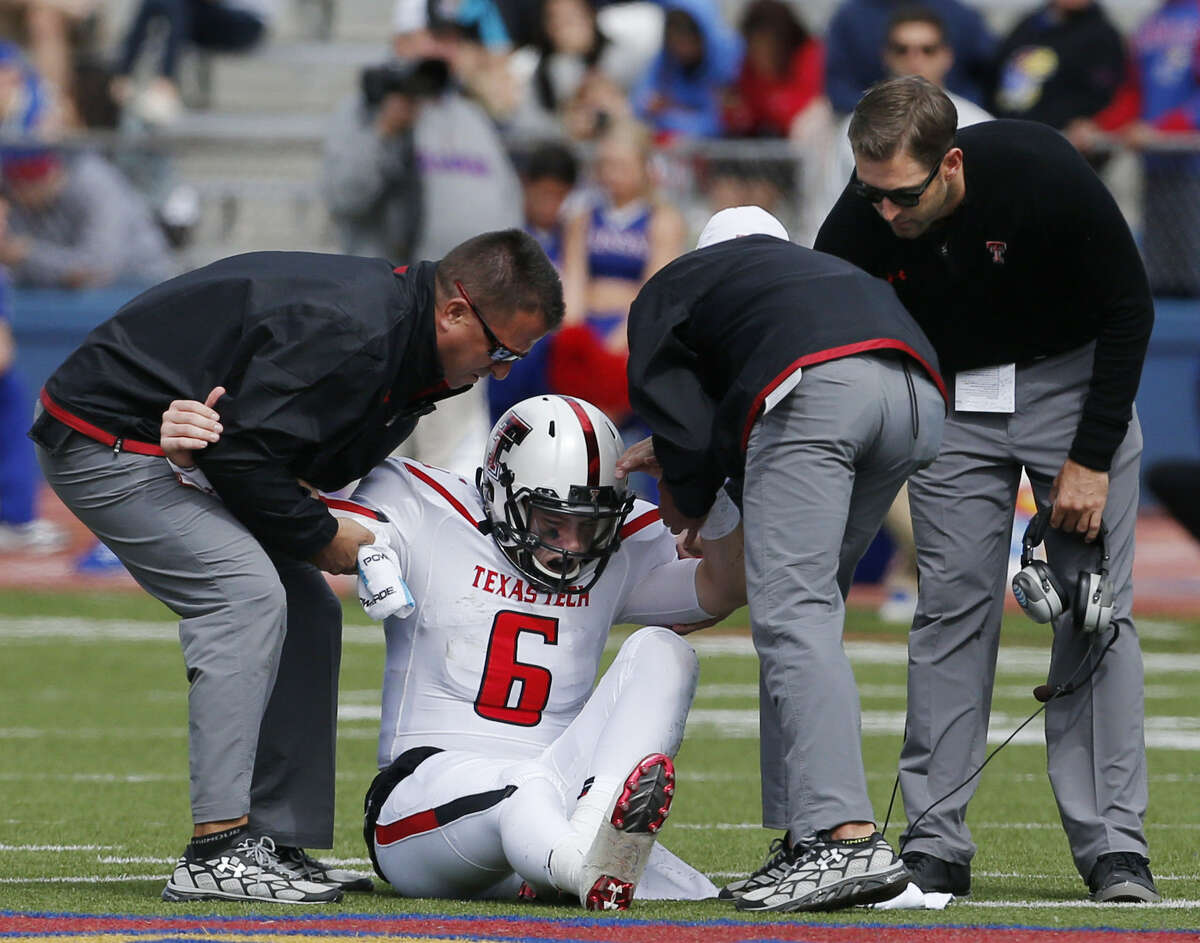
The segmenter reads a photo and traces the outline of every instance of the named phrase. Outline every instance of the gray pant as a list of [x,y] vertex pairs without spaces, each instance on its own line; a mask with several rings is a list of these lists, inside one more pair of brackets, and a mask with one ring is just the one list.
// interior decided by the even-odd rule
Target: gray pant
[[[1014,414],[957,413],[947,420],[943,448],[936,462],[908,483],[920,574],[919,603],[910,638],[907,731],[901,759],[901,784],[909,823],[914,821],[928,805],[966,779],[984,759],[1004,600],[1009,592],[1006,579],[1009,542],[1021,468],[1026,467],[1040,506],[1048,505],[1050,484],[1065,460],[1076,429],[1092,372],[1093,344],[1017,370]],[[1147,803],[1141,654],[1131,615],[1134,542],[1141,436],[1136,414],[1114,458],[1104,519],[1109,532],[1110,572],[1115,585],[1114,620],[1120,627],[1120,637],[1090,681],[1075,693],[1050,701],[1045,714],[1049,775],[1078,871],[1086,878],[1099,854],[1116,851],[1147,852],[1142,825]],[[975,780],[930,811],[902,841],[906,850],[919,850],[953,862],[968,863],[976,850],[965,822],[966,806],[979,782]],[[1092,649],[1067,612],[1054,624],[1049,683],[1079,681],[1111,633],[1106,633]],[[1078,538],[1051,529],[1046,538],[1047,558],[1073,597],[1078,570],[1098,568],[1098,551]]]
[[269,555],[218,499],[178,484],[164,459],[118,452],[73,432],[56,449],[37,448],[44,476],[61,499],[121,560],[142,587],[177,613],[188,682],[191,805],[194,822],[234,820],[248,813],[254,829],[271,835],[281,844],[321,847],[332,846],[336,704],[341,634],[341,607],[319,570],[308,564]]
[[940,445],[945,405],[934,386],[917,367],[890,356],[861,355],[807,367],[798,386],[755,424],[747,448],[744,507],[748,593],[753,637],[760,660],[760,733],[764,826],[788,829],[794,838],[846,822],[874,820],[862,760],[859,702],[854,676],[842,645],[844,602],[856,564],[872,540],[901,485],[916,470],[933,460]]

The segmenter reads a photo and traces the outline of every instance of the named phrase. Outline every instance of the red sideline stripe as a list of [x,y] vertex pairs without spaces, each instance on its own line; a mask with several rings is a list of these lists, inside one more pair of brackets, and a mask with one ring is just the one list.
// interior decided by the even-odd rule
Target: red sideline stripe
[[40,394],[41,401],[45,409],[57,420],[72,429],[104,445],[112,447],[119,441],[121,450],[134,453],[161,457],[165,455],[160,446],[129,439],[122,439],[92,424],[68,411],[54,402],[43,387]]
[[424,810],[387,825],[377,825],[375,837],[377,844],[382,846],[394,843],[408,837],[435,829],[439,824],[434,810]]
[[620,537],[624,539],[648,526],[661,520],[660,511],[656,508],[645,512],[643,514],[631,521],[627,521],[621,530]]
[[746,941],[804,941],[808,943],[1098,943],[1195,943],[1196,931],[1147,931],[1104,928],[1053,929],[1036,927],[904,925],[827,925],[776,920],[757,922],[724,920],[673,922],[576,917],[572,919],[484,917],[464,917],[455,915],[311,916],[275,915],[268,917],[206,916],[202,917],[92,916],[0,912],[0,933],[49,935],[153,932],[211,934],[217,939],[236,934],[256,934],[375,935],[384,936],[428,934],[439,939],[462,936],[474,939],[605,941],[609,943],[643,943],[647,940],[660,940],[666,943],[742,943]]
[[381,516],[373,510],[363,505],[344,500],[321,496],[320,500],[328,507],[335,510],[342,510],[361,515],[377,521],[382,521]]
[[901,351],[915,359],[924,369],[936,385],[944,400],[949,404],[948,392],[940,374],[935,370],[908,345],[894,339],[876,339],[824,350],[798,358],[777,375],[756,397],[746,418],[740,448],[745,452],[750,433],[768,395],[798,368],[855,355],[872,350],[892,349]]
[[402,463],[403,467],[419,479],[427,484],[442,495],[456,510],[474,526],[478,527],[478,523],[465,506],[459,501],[443,486],[427,474],[415,466],[408,463]]
[[587,455],[587,466],[588,485],[594,487],[599,484],[600,461],[596,433],[592,423],[583,407],[574,399],[570,397],[563,397],[575,414],[583,430]]

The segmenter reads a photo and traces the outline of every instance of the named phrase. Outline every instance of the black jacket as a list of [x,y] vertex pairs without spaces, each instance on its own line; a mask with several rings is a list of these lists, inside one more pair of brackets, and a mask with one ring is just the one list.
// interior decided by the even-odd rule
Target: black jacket
[[297,485],[297,477],[325,490],[336,490],[371,470],[412,432],[418,416],[433,409],[433,401],[458,391],[446,391],[434,338],[434,263],[423,263],[401,273],[384,260],[311,253],[263,252],[232,257],[170,280],[140,295],[95,330],[46,382],[47,409],[78,430],[81,423],[123,439],[157,444],[162,413],[174,398],[202,399],[214,385],[229,391],[216,405],[224,430],[218,443],[198,452],[195,459],[228,507],[265,546],[303,560],[331,541],[337,525],[324,506]]
[[846,189],[818,233],[816,246],[893,282],[897,295],[931,339],[946,373],[1061,354],[1096,340],[1093,376],[1069,457],[1088,468],[1105,471],[1126,433],[1153,322],[1153,304],[1143,265],[1130,230],[1108,190],[1076,150],[1059,134],[1040,123],[1006,120],[981,123],[958,131],[957,144],[963,149],[966,198],[948,219],[916,239],[899,239],[869,203]]
[[632,406],[653,430],[655,451],[674,500],[683,513],[697,518],[707,512],[724,477],[742,478],[746,443],[769,393],[799,367],[875,350],[894,350],[909,355],[945,393],[933,348],[885,282],[833,257],[770,236],[756,235],[731,240],[687,253],[657,272],[641,290],[630,310],[628,378]]

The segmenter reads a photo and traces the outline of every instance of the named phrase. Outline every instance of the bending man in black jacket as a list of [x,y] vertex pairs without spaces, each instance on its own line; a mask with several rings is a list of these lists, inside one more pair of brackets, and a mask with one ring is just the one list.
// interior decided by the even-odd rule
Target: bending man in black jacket
[[[344,887],[369,890],[371,882],[317,863],[301,849],[332,845],[334,777],[333,759],[342,608],[319,571],[354,573],[358,547],[373,540],[370,530],[335,517],[296,480],[333,492],[365,474],[410,434],[419,416],[488,375],[498,378],[563,316],[559,278],[537,243],[519,230],[483,234],[453,249],[443,260],[395,270],[385,260],[303,253],[257,253],[229,258],[169,281],[136,298],[96,330],[48,380],[41,399],[43,409],[31,433],[47,480],[67,506],[116,554],[143,587],[177,613],[188,679],[190,771],[194,836],[162,895],[168,900],[219,898],[304,902],[338,900]],[[220,499],[178,485],[158,445],[161,416],[171,401],[222,386],[220,441],[195,456]]]
[[[757,207],[738,207],[715,215],[696,249],[661,269],[640,291],[629,316],[629,382],[632,405],[653,430],[653,457],[661,467],[660,511],[674,531],[699,526],[726,477],[742,481],[748,594],[753,636],[761,664],[761,731],[764,825],[788,831],[763,869],[721,890],[744,911],[781,911],[827,909],[889,899],[905,889],[909,874],[875,827],[862,758],[858,694],[842,641],[845,598],[856,566],[906,477],[936,457],[946,408],[933,348],[887,284],[846,263],[788,242],[779,222]],[[623,462],[628,471],[652,456],[643,442]]]
[[[1142,439],[1133,405],[1154,316],[1146,275],[1128,227],[1104,185],[1068,141],[1042,124],[1018,121],[987,122],[956,132],[955,107],[940,90],[915,76],[881,83],[861,98],[848,129],[857,173],[821,228],[816,245],[892,282],[900,299],[928,334],[948,375],[954,374],[955,401],[939,460],[908,484],[920,574],[918,607],[910,635],[907,722],[900,777],[910,827],[902,839],[904,858],[922,890],[966,894],[975,847],[964,818],[978,780],[957,790],[984,759],[1015,501],[1022,466],[1031,480],[1039,506],[1053,505],[1045,545],[1066,606],[1055,620],[1049,684],[1058,695],[1046,707],[1047,768],[1076,866],[1097,900],[1157,901],[1143,827],[1147,801],[1142,662],[1132,618],[1132,568]],[[1085,633],[1075,615],[1077,576],[1103,566],[1095,537],[1106,524],[1112,629]],[[1084,685],[1085,674],[1118,629],[1111,653]]]

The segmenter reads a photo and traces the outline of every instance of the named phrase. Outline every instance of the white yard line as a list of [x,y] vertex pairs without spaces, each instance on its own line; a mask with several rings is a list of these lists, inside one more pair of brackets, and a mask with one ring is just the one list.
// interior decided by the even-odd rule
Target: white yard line
[[[0,639],[45,642],[68,640],[78,642],[160,641],[178,643],[178,625],[174,622],[29,617],[25,618],[0,618]],[[907,659],[906,643],[850,640],[845,646],[852,663],[904,665]],[[1048,647],[1001,647],[998,673],[1043,673],[1050,659]],[[749,657],[756,655],[749,635],[712,635],[696,634],[687,639],[702,656],[727,655]],[[1143,656],[1146,673],[1200,672],[1200,654],[1150,653]],[[383,646],[382,626],[346,625],[343,631],[343,643]],[[1151,622],[1149,636],[1172,636],[1178,625],[1169,622]],[[608,646],[614,650],[620,643],[620,639],[611,639]]]
[[108,876],[86,875],[79,876],[0,878],[0,884],[66,884],[81,883],[94,884],[127,882],[152,880],[161,882],[165,876],[160,873],[151,874],[135,875],[124,874]]
[[[972,829],[1042,830],[1054,830],[1061,829],[1061,823],[1035,822],[970,822]],[[672,821],[671,828],[689,830],[714,830],[718,831],[739,830],[762,830],[763,826],[756,822],[726,823],[684,823]],[[1146,823],[1145,829],[1169,829],[1200,830],[1200,823]],[[896,821],[895,825],[904,824]]]
[[[178,644],[178,622],[136,621],[109,619],[97,620],[82,618],[53,618],[31,617],[27,618],[0,618],[0,640],[43,642],[56,642],[66,640],[83,643],[162,641]],[[383,646],[382,626],[346,625],[343,630],[343,644],[367,644]]]
[[[710,700],[742,699],[757,702],[760,690],[756,683],[699,685],[695,698],[697,703]],[[888,684],[865,682],[857,685],[860,698],[865,702],[875,699],[888,699],[905,700],[907,696],[906,684],[900,683]],[[1194,692],[1184,685],[1157,684],[1146,684],[1144,692],[1146,700],[1190,698]],[[1003,684],[994,686],[993,695],[995,700],[1011,699],[1023,702],[1030,698],[1032,685],[1012,684]],[[371,703],[370,698],[359,701],[347,701],[351,703]],[[372,692],[375,704],[379,700],[377,692]]]
[[57,727],[0,727],[0,739],[28,740],[41,738],[102,740],[106,738],[117,739],[161,739],[186,738],[188,734],[187,725],[182,723],[177,727],[108,727],[102,728],[80,727],[65,728]]
[[15,851],[30,852],[64,852],[117,850],[120,846],[90,844],[67,845],[47,844],[0,844],[0,852],[11,852]]
[[[1142,905],[1116,902],[1099,903],[1084,899],[1077,901],[1054,900],[1050,901],[1024,900],[1000,900],[978,901],[967,898],[954,900],[949,909],[954,911],[970,908],[993,909],[1055,909],[1118,910],[1128,913],[1141,908],[1145,908],[1143,912],[1147,914],[1163,909],[1182,910],[1200,909],[1200,900],[1179,900],[1165,899],[1159,903]],[[1190,931],[1180,930],[1185,933]]]
[[105,855],[100,855],[96,857],[97,863],[106,864],[134,864],[132,863],[147,864],[172,865],[176,863],[178,859],[174,857],[133,856],[129,857]]
[[[688,714],[687,729],[692,738],[753,739],[759,735],[758,709],[695,708]],[[1145,719],[1145,738],[1147,747],[1187,751],[1200,750],[1200,718],[1187,716],[1153,715]],[[863,710],[860,715],[863,736],[900,735],[905,730],[905,711]],[[989,723],[988,742],[994,744],[1002,742],[1025,720],[1025,716],[1004,712],[993,712]],[[1012,739],[1013,745],[1044,746],[1044,715],[1038,717]]]
[[104,773],[7,773],[0,773],[0,782],[48,782],[130,783],[177,782],[188,780],[188,775],[184,773],[173,774],[155,773],[128,773],[124,774]]
[[[907,645],[902,642],[882,642],[850,640],[844,645],[851,662],[859,664],[883,664],[904,666],[907,662]],[[997,667],[999,674],[1024,673],[1044,673],[1049,662],[1049,644],[1045,647],[1031,647],[1025,646],[1001,647]],[[756,654],[749,636],[729,635],[706,636],[699,634],[687,637],[700,656],[719,655],[751,657]],[[1200,655],[1176,653],[1148,653],[1143,656],[1146,673],[1172,673],[1200,671]],[[616,639],[609,642],[609,646],[616,648]]]

